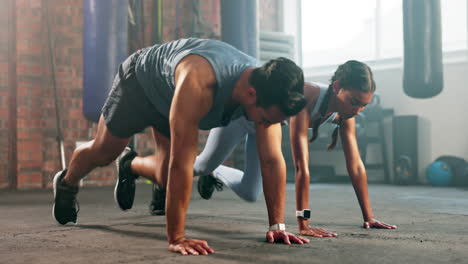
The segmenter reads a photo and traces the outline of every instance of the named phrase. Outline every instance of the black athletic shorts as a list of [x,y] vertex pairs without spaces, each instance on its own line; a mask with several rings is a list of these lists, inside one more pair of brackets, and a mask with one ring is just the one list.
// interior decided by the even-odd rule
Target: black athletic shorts
[[139,55],[142,50],[134,53],[130,56],[121,64],[113,82],[113,86],[102,109],[103,116],[108,129],[112,135],[121,138],[127,138],[142,131],[147,127],[151,126],[166,137],[170,138],[170,128],[168,118],[159,113],[151,103],[147,97],[143,89],[136,78],[135,69],[135,65]]

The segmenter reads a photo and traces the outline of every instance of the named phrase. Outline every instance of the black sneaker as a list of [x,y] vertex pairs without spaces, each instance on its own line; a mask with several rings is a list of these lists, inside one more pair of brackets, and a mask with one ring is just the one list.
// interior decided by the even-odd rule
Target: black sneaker
[[165,215],[165,209],[166,191],[157,184],[153,184],[152,195],[152,200],[149,206],[149,213],[152,215]]
[[66,173],[66,169],[58,172],[54,177],[53,182],[54,197],[53,214],[55,219],[59,224],[64,225],[70,222],[77,223],[77,214],[79,210],[79,205],[77,199],[78,187],[69,187],[63,183],[63,179]]
[[126,147],[122,154],[118,157],[116,161],[118,177],[114,190],[114,197],[115,201],[121,210],[125,211],[132,208],[135,196],[135,181],[138,177],[138,175],[132,172],[130,166],[132,160],[137,156],[136,152],[127,147]]
[[223,183],[211,174],[208,175],[200,176],[198,181],[197,188],[200,195],[203,199],[210,199],[215,189],[218,191],[222,191],[223,189]]

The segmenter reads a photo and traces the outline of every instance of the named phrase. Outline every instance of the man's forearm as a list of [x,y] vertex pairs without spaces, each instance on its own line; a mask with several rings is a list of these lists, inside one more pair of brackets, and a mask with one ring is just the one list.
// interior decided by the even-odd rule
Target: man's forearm
[[189,204],[193,179],[193,171],[189,168],[178,168],[174,166],[169,169],[169,174],[166,198],[166,222],[169,244],[184,237],[186,213]]
[[281,161],[269,162],[262,165],[263,184],[264,192],[268,213],[269,220],[269,224],[272,225],[278,223],[284,223],[285,194],[286,190],[286,168],[284,160],[279,160]]

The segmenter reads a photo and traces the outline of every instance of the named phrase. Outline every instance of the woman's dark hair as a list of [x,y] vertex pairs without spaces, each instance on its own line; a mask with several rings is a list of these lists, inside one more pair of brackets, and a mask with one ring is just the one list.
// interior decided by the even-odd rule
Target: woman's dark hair
[[[319,109],[320,117],[314,122],[313,126],[312,137],[309,142],[313,142],[318,136],[319,127],[322,122],[327,110],[330,99],[333,93],[333,83],[338,80],[340,88],[348,90],[354,89],[363,92],[375,92],[376,88],[375,82],[373,78],[373,74],[369,66],[364,63],[354,60],[349,60],[338,67],[330,81],[330,84]],[[338,137],[338,132],[343,120],[340,116],[337,126],[332,133],[332,143],[328,146],[328,150],[332,150],[336,145]]]
[[303,93],[304,79],[302,70],[292,61],[284,57],[280,57],[269,61],[262,66],[253,70],[249,79],[249,83],[256,89],[257,97],[257,105],[263,108],[267,108],[276,105],[287,116],[293,116],[303,109],[307,103]]

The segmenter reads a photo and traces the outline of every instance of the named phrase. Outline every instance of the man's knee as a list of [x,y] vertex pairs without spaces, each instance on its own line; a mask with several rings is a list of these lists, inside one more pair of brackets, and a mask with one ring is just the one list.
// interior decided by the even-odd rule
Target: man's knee
[[84,144],[77,148],[76,151],[89,154],[89,158],[91,158],[91,162],[97,167],[102,167],[107,166],[113,162],[117,157],[120,153],[114,149],[106,148],[106,146],[98,146],[93,142],[95,141],[91,141],[89,142]]
[[93,163],[98,167],[104,167],[110,165],[116,158],[116,156],[114,155],[109,155],[109,153],[104,152],[100,151],[102,152],[96,152],[96,158],[93,159]]
[[104,167],[110,165],[115,159],[114,157],[110,158],[112,157],[103,157],[97,161],[99,163],[95,164],[99,167]]

